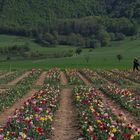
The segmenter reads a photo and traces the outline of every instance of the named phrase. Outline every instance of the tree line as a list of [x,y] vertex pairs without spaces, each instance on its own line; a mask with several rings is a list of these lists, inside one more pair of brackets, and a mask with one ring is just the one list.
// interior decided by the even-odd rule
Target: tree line
[[45,45],[53,45],[57,44],[66,45],[70,45],[88,47],[93,47],[91,48],[99,47],[103,47],[109,45],[110,41],[116,41],[125,39],[126,36],[132,36],[137,34],[138,32],[138,27],[136,23],[129,20],[130,19],[124,18],[110,18],[106,17],[92,16],[93,17],[88,17],[77,19],[56,20],[49,25],[43,27],[43,30],[38,33],[36,37],[36,41]]
[[92,48],[99,47],[103,47],[109,45],[110,41],[121,40],[125,39],[126,36],[132,36],[137,34],[138,32],[139,25],[137,23],[130,20],[126,18],[113,18],[98,16],[89,16],[91,17],[87,17],[76,19],[58,19],[42,24],[39,25],[31,28],[24,27],[12,27],[6,26],[0,27],[0,33],[8,34],[12,34],[21,36],[34,37],[36,41],[44,46],[53,46],[57,44],[64,45],[71,45],[89,47],[94,47]]

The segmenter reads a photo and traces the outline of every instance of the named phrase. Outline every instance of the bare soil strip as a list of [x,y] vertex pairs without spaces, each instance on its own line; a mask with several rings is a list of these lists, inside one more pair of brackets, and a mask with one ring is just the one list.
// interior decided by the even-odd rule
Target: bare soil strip
[[[128,111],[123,109],[116,103],[114,103],[116,102],[112,100],[100,91],[98,92],[101,94],[99,94],[103,101],[103,102],[107,108],[110,108],[115,111],[114,112],[118,117],[119,113],[122,113],[123,115],[126,119],[126,123],[131,124],[129,123],[133,123],[134,126],[138,128],[140,127],[140,122],[139,124],[140,120],[140,119],[136,117],[132,116],[132,114],[128,112]],[[84,76],[80,75],[83,80],[86,85],[90,85],[90,83]]]
[[63,85],[67,85],[68,81],[67,80],[64,72],[61,72],[60,75],[60,83]]
[[0,94],[1,94],[7,90],[5,89],[0,89]]
[[84,80],[82,81],[86,84],[84,85],[91,85],[91,82],[84,77],[81,73],[77,72],[78,75],[81,80]]
[[0,76],[0,79],[5,77],[14,73],[15,72],[9,72],[5,74]]
[[61,98],[59,110],[57,111],[55,120],[53,126],[54,130],[53,131],[51,140],[77,140],[80,134],[80,133],[77,122],[76,118],[77,118],[75,107],[72,100],[72,90],[70,89],[63,89],[61,94]]
[[7,121],[8,117],[12,115],[14,113],[15,109],[20,109],[21,107],[22,106],[23,106],[25,102],[33,96],[37,91],[34,89],[30,90],[25,96],[22,97],[24,98],[19,99],[14,105],[4,110],[0,115],[0,126],[4,125]]
[[44,81],[46,77],[47,72],[46,71],[42,73],[38,79],[35,84],[37,86],[42,86],[44,83]]
[[32,72],[30,71],[29,71],[25,73],[19,77],[18,77],[14,80],[8,83],[7,85],[8,85],[12,86],[17,84],[18,82],[27,77],[28,77],[28,75]]

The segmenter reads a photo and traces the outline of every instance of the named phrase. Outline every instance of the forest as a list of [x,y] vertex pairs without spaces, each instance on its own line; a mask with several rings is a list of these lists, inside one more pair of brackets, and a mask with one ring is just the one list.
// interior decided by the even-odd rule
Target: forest
[[58,0],[40,0],[23,0],[25,1],[19,0],[0,0],[0,34],[6,34],[24,36],[36,38],[36,42],[40,43],[44,46],[53,46],[57,44],[64,45],[72,45],[88,47],[93,47],[104,46],[108,45],[111,40],[122,40],[126,37],[135,35],[139,33],[140,13],[140,1],[138,0],[85,0]]

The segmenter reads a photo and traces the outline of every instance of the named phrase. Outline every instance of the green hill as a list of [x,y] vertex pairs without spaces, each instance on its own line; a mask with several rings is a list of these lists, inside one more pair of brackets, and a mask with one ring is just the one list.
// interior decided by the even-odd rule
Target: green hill
[[[40,59],[31,59],[27,60],[27,59],[18,60],[12,57],[11,56],[11,60],[7,61],[0,62],[0,69],[9,69],[11,65],[12,69],[17,69],[19,68],[24,69],[26,68],[29,69],[34,67],[39,68],[45,68],[47,69],[55,67],[65,68],[76,67],[80,68],[82,67],[99,68],[110,69],[115,68],[124,69],[128,69],[132,68],[132,62],[135,56],[139,59],[140,59],[139,53],[140,55],[140,38],[139,38],[132,40],[132,38],[127,38],[126,40],[120,41],[111,42],[110,46],[102,48],[90,49],[81,49],[83,50],[81,54],[79,55],[75,55],[75,54],[71,57],[54,58]],[[14,36],[10,36],[0,35],[0,48],[5,47],[16,45],[20,45],[28,43],[28,44],[30,48],[30,52],[34,52],[38,51],[39,53],[44,54],[47,56],[51,53],[53,54],[57,53],[57,54],[65,51],[72,50],[75,52],[76,48],[73,46],[59,46],[51,48],[48,47],[44,48],[33,42],[32,39],[22,37]],[[116,56],[119,54],[122,55],[123,58],[121,62],[118,61]],[[89,61],[87,64],[86,59],[87,55],[89,57]],[[3,58],[0,58],[0,60],[2,59],[4,60],[6,56],[3,56]]]

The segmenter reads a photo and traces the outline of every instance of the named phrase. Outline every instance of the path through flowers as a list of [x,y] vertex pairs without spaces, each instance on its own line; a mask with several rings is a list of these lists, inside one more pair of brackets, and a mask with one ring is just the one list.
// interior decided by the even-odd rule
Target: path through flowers
[[[140,78],[140,73],[133,73],[129,71],[121,71],[117,70],[110,72],[111,71],[99,70],[95,71],[88,69],[67,69],[62,71],[58,68],[55,68],[45,71],[38,69],[33,69],[29,71],[17,71],[9,73],[7,72],[1,72],[8,74],[0,78],[0,88],[1,86],[0,95],[0,140],[14,140],[12,139],[21,140],[140,140],[140,128],[139,119],[140,115],[139,84],[139,78],[135,78],[136,76]],[[114,71],[119,75],[112,74]],[[130,80],[130,75],[134,77]],[[16,75],[12,74],[16,72]]]

